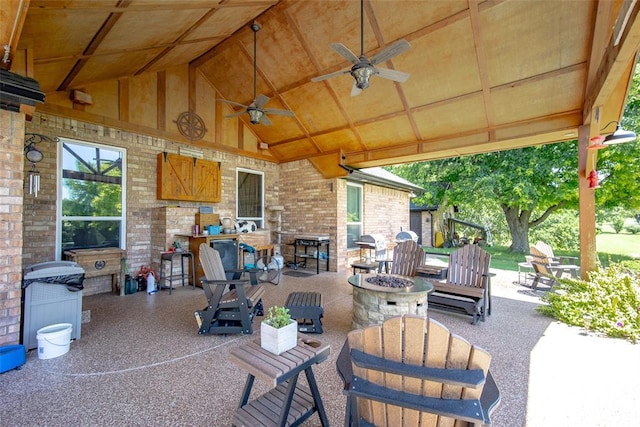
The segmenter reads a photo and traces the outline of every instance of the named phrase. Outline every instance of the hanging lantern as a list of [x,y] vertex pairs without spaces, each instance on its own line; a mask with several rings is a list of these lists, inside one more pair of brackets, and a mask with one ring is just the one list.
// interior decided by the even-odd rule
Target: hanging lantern
[[29,172],[29,178],[28,189],[29,193],[37,197],[40,187],[40,173],[36,168],[36,163],[41,162],[44,158],[44,154],[37,148],[36,144],[46,141],[56,143],[61,140],[57,137],[53,139],[44,135],[29,133],[25,133],[25,145],[24,150],[26,159],[31,163],[31,168]]

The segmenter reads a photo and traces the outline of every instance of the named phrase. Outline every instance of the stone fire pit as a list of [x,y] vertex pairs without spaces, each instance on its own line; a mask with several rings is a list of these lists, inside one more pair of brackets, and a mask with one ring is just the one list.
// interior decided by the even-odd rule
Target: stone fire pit
[[[353,287],[353,311],[352,328],[357,329],[372,325],[378,325],[388,318],[403,314],[413,314],[423,316],[427,316],[427,297],[433,290],[433,285],[423,278],[417,277],[406,277],[388,274],[356,274],[349,277],[348,281]],[[382,286],[376,284],[376,282],[384,284]],[[410,282],[409,286],[404,282]]]

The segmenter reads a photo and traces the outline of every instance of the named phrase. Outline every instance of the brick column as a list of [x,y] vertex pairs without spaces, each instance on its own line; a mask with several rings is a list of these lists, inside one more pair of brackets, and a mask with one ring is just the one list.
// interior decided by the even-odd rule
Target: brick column
[[13,344],[19,343],[20,335],[22,262],[23,234],[24,155],[24,137],[25,119],[24,114],[0,110],[0,251],[0,345]]

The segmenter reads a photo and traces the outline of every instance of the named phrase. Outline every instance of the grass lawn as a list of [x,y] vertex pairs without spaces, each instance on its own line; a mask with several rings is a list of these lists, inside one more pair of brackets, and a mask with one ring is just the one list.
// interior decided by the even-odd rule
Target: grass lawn
[[[632,254],[640,254],[640,234],[633,235],[626,233],[614,234],[616,233],[601,233],[596,236],[596,242],[598,253],[598,258],[603,266],[607,266],[612,262],[618,262],[624,260],[632,259]],[[525,254],[511,253],[508,246],[496,246],[486,247],[482,248],[492,254],[491,265],[492,268],[516,271],[518,270],[517,264],[525,261]],[[448,254],[457,248],[426,248],[426,252]],[[579,251],[575,251],[553,250],[556,255],[579,257]]]

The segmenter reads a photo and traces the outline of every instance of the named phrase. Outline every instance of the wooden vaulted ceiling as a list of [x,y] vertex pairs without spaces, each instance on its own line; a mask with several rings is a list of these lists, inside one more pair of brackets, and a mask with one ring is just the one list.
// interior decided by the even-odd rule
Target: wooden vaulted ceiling
[[[222,98],[249,105],[253,97],[253,33],[249,26],[255,19],[263,28],[258,32],[257,91],[272,98],[266,107],[292,110],[295,117],[270,116],[273,126],[249,125],[259,141],[268,144],[270,155],[279,163],[308,158],[328,176],[337,174],[337,163],[359,168],[485,152],[576,139],[579,125],[594,123],[593,129],[620,118],[640,41],[639,3],[619,0],[365,0],[364,5],[364,49],[368,58],[404,37],[412,48],[379,66],[411,73],[406,83],[397,83],[374,76],[370,87],[357,97],[349,96],[353,80],[349,74],[313,84],[310,78],[351,66],[328,45],[338,41],[360,55],[360,2],[356,0],[30,0],[3,0],[1,43],[11,40],[13,51],[22,48],[30,50],[33,74],[47,94],[63,92],[92,83],[155,72],[180,64],[188,64],[208,80]],[[9,37],[8,32],[16,27],[19,36]]]

